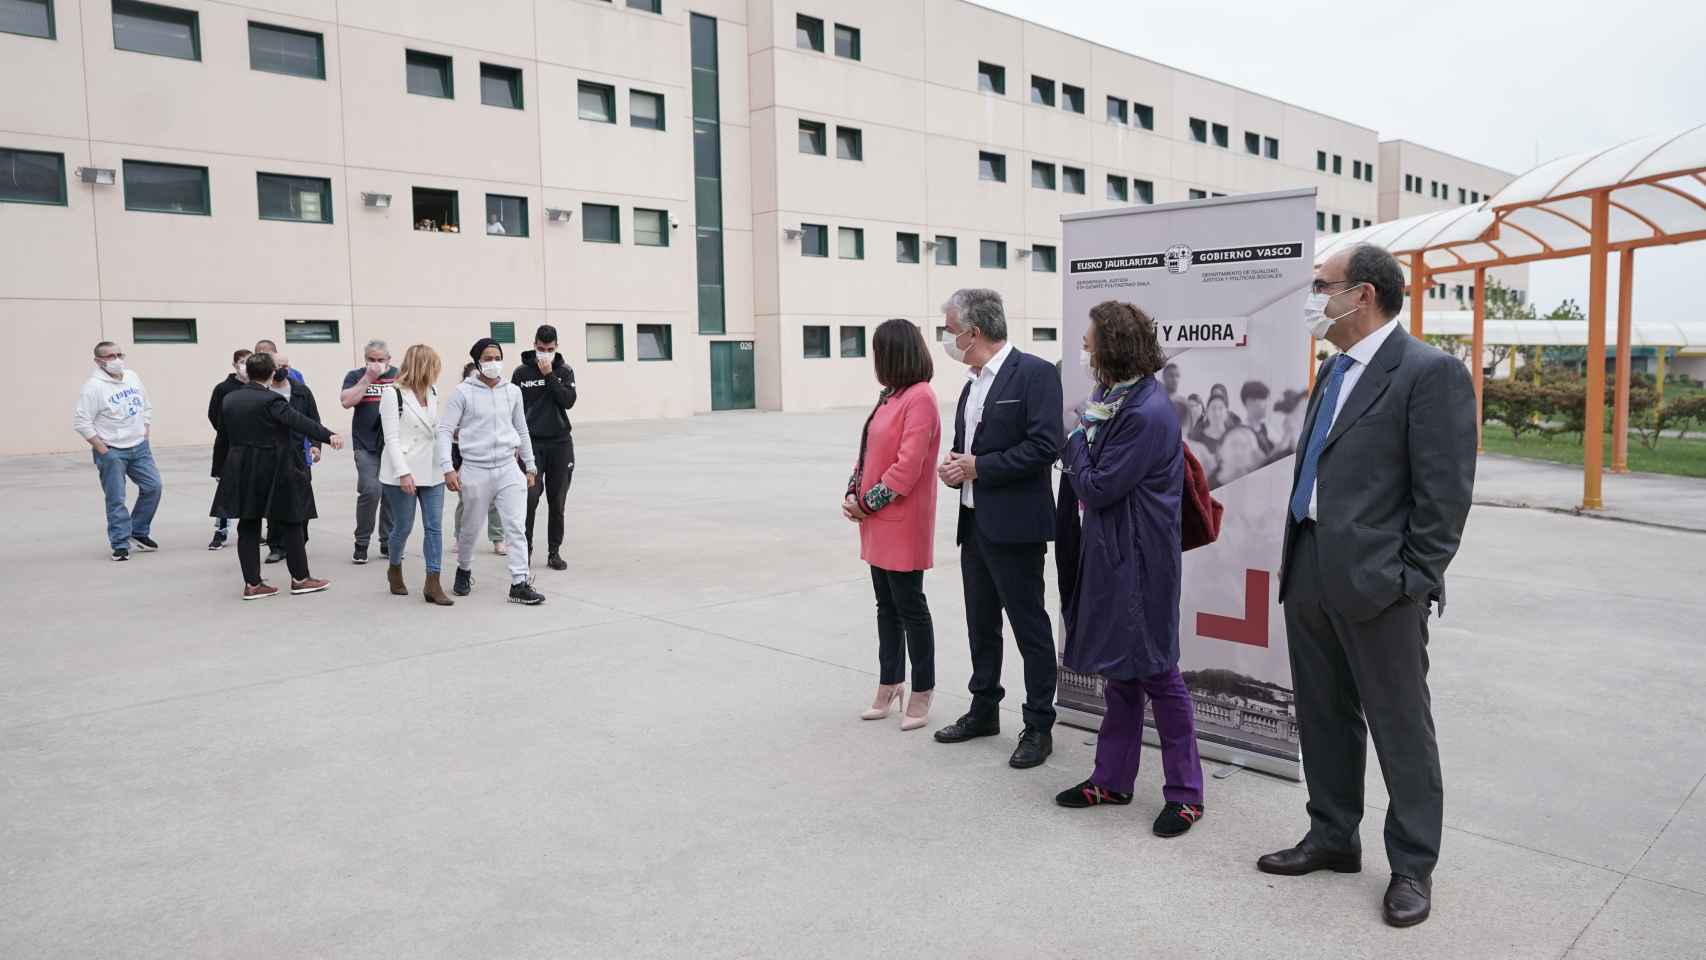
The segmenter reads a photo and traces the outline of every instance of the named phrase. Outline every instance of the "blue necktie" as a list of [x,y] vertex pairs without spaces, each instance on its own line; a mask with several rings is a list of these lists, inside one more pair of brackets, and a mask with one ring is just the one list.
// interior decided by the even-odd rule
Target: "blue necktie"
[[1332,361],[1324,389],[1305,451],[1302,465],[1290,504],[1291,515],[1300,522],[1307,517],[1311,498],[1316,482],[1319,457],[1326,443],[1332,424],[1345,373],[1353,362],[1348,355],[1340,354]]

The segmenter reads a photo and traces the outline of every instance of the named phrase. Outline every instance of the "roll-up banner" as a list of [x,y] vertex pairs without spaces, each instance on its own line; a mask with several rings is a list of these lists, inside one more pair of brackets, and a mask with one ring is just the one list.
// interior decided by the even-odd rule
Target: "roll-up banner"
[[[1193,698],[1200,751],[1204,756],[1301,780],[1299,737],[1283,617],[1278,602],[1278,576],[1294,460],[1308,395],[1309,342],[1302,309],[1312,277],[1316,190],[1308,189],[1064,215],[1063,354],[1075,359],[1093,306],[1109,299],[1133,304],[1153,319],[1170,363],[1159,375],[1179,417],[1185,441],[1208,475],[1212,495],[1226,507],[1218,542],[1184,553],[1180,622],[1180,668]],[[1063,721],[1096,730],[1103,712],[1102,680],[1061,668],[1058,701]],[[1088,371],[1071,360],[1061,364],[1067,423],[1093,386]],[[1151,717],[1145,739],[1157,742]]]

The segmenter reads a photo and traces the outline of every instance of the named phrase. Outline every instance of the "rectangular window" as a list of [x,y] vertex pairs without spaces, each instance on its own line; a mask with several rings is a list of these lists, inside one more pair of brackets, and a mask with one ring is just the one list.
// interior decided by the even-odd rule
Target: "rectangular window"
[[453,76],[452,61],[450,57],[420,51],[406,50],[406,89],[409,94],[448,99],[453,98]]
[[134,343],[197,343],[196,319],[190,318],[133,318],[133,334],[132,339]]
[[1033,161],[1032,168],[1032,177],[1031,184],[1034,188],[1052,190],[1056,189],[1056,165],[1039,161]]
[[323,35],[318,33],[250,22],[248,26],[249,51],[252,70],[315,79],[326,79]]
[[1338,213],[1331,216],[1331,224],[1332,232],[1336,233],[1341,232],[1341,217]]
[[1276,138],[1264,137],[1264,153],[1267,159],[1279,160],[1279,142]]
[[1333,167],[1332,172],[1336,175],[1342,174],[1342,156],[1338,155],[1333,155]]
[[1085,114],[1085,92],[1083,88],[1063,83],[1061,86],[1062,108],[1070,112],[1081,115]]
[[862,326],[841,326],[839,331],[840,337],[840,357],[845,358],[861,358],[866,356],[866,328]]
[[1362,164],[1360,160],[1353,160],[1352,171],[1353,179],[1361,180],[1362,176]]
[[834,29],[835,41],[835,52],[837,56],[857,61],[861,59],[861,33],[859,29],[841,24],[836,24]]
[[316,223],[332,223],[331,179],[258,173],[258,205],[260,219]]
[[1057,273],[1057,248],[1051,245],[1034,245],[1030,259],[1032,272]]
[[630,89],[630,126],[641,129],[662,130],[666,129],[665,108],[665,100],[662,94]]
[[827,225],[811,224],[802,224],[801,246],[802,256],[815,257],[828,257],[828,229]]
[[1128,106],[1127,101],[1110,95],[1107,99],[1106,116],[1108,121],[1124,125],[1128,123]]
[[1361,224],[1360,218],[1353,216],[1351,220],[1351,228],[1355,230],[1360,228]]
[[335,320],[310,320],[289,319],[285,320],[285,343],[339,343],[339,322]]
[[803,356],[808,359],[830,358],[830,328],[826,325],[809,325],[802,328]]
[[486,194],[486,230],[487,235],[524,238],[529,236],[528,205],[526,197]]
[[1196,118],[1189,118],[1189,128],[1192,140],[1198,143],[1208,143],[1208,126],[1207,121]]
[[1133,101],[1132,105],[1134,125],[1145,130],[1154,130],[1154,114],[1151,106]]
[[52,0],[0,0],[0,32],[47,39],[56,39],[53,4]]
[[515,323],[511,321],[490,321],[489,326],[489,337],[500,344],[515,344]]
[[1328,169],[1327,164],[1327,152],[1317,150],[1316,161],[1317,170],[1324,172]]
[[1365,162],[1364,167],[1364,180],[1371,183],[1375,180],[1374,168],[1374,164]]
[[627,0],[627,8],[634,9],[655,14],[661,14],[661,0]]
[[415,229],[419,231],[452,233],[459,232],[459,195],[457,191],[415,187],[413,191],[413,210]]
[[807,49],[819,52],[824,52],[824,24],[821,19],[799,14],[796,18],[796,46],[800,49]]
[[1324,232],[1326,228],[1326,214],[1322,211],[1317,210],[1315,214],[1317,231]]
[[623,330],[621,324],[588,323],[586,327],[587,358],[589,362],[622,362],[625,358]]
[[1246,152],[1251,155],[1259,156],[1261,151],[1261,135],[1256,133],[1246,131],[1244,139]]
[[690,45],[692,89],[691,103],[694,165],[695,221],[694,235],[697,270],[697,301],[698,333],[719,334],[726,330],[725,315],[721,201],[719,89],[717,49],[717,22],[714,18],[690,12]]
[[1448,184],[1441,182],[1441,190],[1439,199],[1445,200],[1449,200],[1450,192],[1450,188]]
[[1129,202],[1129,190],[1127,177],[1108,174],[1106,195],[1107,199],[1122,203]]
[[1472,191],[1470,195],[1470,203],[1479,203],[1481,198],[1480,194],[1478,192]]
[[1430,187],[1430,197],[1437,199],[1439,187],[1438,181],[1429,181]]
[[190,60],[201,60],[199,40],[199,16],[197,12],[130,0],[114,0],[112,12],[115,49]]
[[670,236],[669,216],[666,210],[635,208],[633,212],[634,230],[634,241],[636,245],[642,246],[665,247],[669,246]]
[[1458,200],[1459,204],[1463,204],[1467,203],[1467,189],[1459,187],[1458,190]]
[[1226,125],[1217,123],[1212,125],[1213,138],[1216,146],[1222,148],[1229,148],[1229,129]]
[[673,360],[672,326],[667,324],[637,324],[636,329],[638,360],[642,362],[667,361]]
[[67,204],[67,189],[63,154],[0,148],[0,202],[27,203],[63,205]]
[[980,266],[984,268],[999,269],[1007,269],[1007,245],[1004,241],[980,240]]
[[937,235],[935,239],[936,244],[935,255],[935,264],[941,266],[957,266],[957,238],[953,236]]
[[481,83],[481,102],[487,106],[520,110],[524,108],[522,71],[518,68],[486,63],[480,63]]
[[1412,189],[1412,175],[1409,174],[1405,174],[1404,189],[1407,192]]
[[826,145],[827,133],[825,124],[812,121],[800,120],[798,124],[799,149],[801,153],[819,156],[825,156],[827,152]]
[[138,211],[206,215],[210,213],[209,175],[206,167],[124,160],[123,165],[126,210]]
[[840,227],[838,233],[838,257],[842,259],[857,260],[864,260],[863,228]]
[[1053,80],[1033,75],[1031,79],[1030,96],[1033,104],[1054,108],[1056,100],[1055,94],[1056,86]]
[[583,203],[583,239],[588,242],[607,243],[621,243],[620,231],[619,206]]
[[896,233],[896,263],[915,264],[920,263],[920,239],[917,233]]
[[1086,175],[1083,169],[1063,165],[1061,169],[1062,181],[1062,191],[1071,194],[1082,195],[1086,193]]
[[1144,204],[1152,204],[1154,200],[1154,187],[1151,181],[1134,178],[1132,182],[1136,202]]
[[1198,200],[1208,198],[1208,194],[1206,191],[1198,189],[1190,189],[1188,194],[1189,200]]
[[1054,327],[1037,327],[1032,329],[1032,338],[1033,342],[1058,342],[1058,329]]
[[838,159],[862,161],[862,131],[856,128],[837,126],[837,143]]
[[985,93],[989,93],[1005,96],[1005,68],[1001,66],[984,62],[978,62],[978,91]]
[[1006,159],[1004,155],[980,150],[979,157],[979,180],[1006,182]]
[[616,124],[615,101],[615,88],[610,85],[586,81],[578,81],[578,117],[584,120]]
[[1454,298],[1461,302],[1464,298],[1464,286],[1460,284],[1454,286]]

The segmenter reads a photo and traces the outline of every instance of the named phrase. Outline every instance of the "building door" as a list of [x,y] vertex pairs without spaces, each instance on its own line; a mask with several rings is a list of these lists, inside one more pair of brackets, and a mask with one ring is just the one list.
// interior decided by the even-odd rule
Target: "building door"
[[713,341],[710,345],[712,407],[713,411],[747,409],[755,409],[754,345],[752,341]]

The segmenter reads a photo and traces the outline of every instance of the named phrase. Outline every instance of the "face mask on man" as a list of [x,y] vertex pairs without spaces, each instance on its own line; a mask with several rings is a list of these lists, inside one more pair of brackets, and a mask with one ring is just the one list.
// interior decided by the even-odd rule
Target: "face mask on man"
[[234,376],[242,383],[248,383],[248,377],[245,363],[239,362],[234,365]]
[[952,331],[948,331],[950,335],[941,341],[945,353],[956,362],[967,363],[967,350],[958,345],[958,336],[951,335]]
[[110,376],[121,379],[126,369],[124,358],[120,357],[115,357],[110,359],[97,361]]
[[480,365],[480,372],[486,379],[495,380],[501,377],[503,370],[503,366],[501,360],[483,361]]
[[[1356,312],[1355,308],[1333,317],[1328,317],[1325,312],[1330,301],[1339,294],[1313,293],[1306,299],[1303,311],[1304,321],[1312,337],[1316,339],[1322,339],[1336,322]],[[1358,289],[1353,286],[1350,290]],[[1339,293],[1351,292],[1347,290]]]
[[536,357],[539,362],[546,364],[550,364],[554,363],[555,351],[545,351],[541,350],[536,352]]

